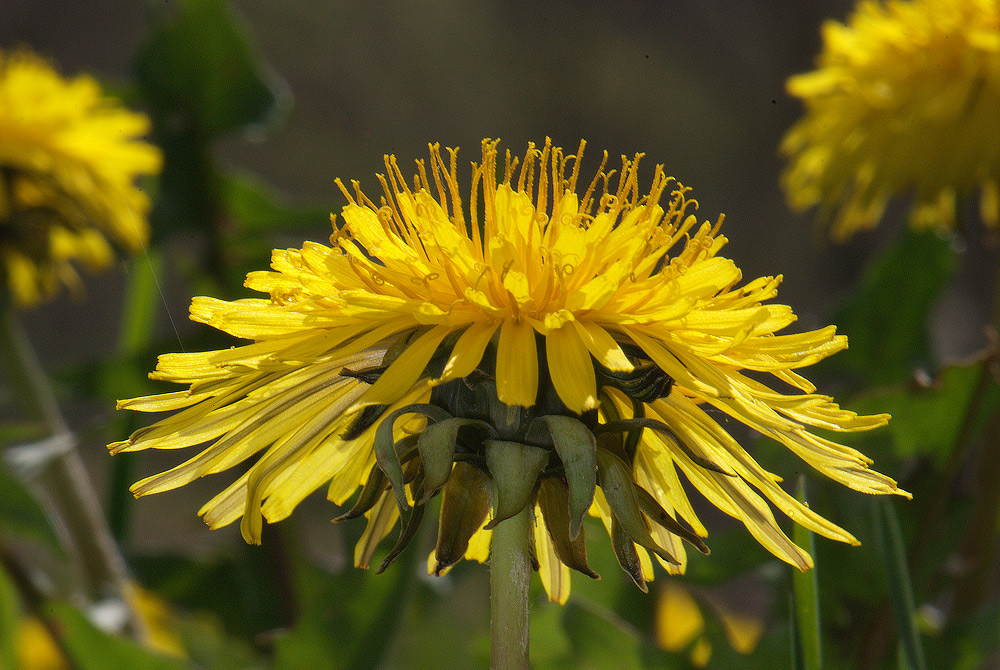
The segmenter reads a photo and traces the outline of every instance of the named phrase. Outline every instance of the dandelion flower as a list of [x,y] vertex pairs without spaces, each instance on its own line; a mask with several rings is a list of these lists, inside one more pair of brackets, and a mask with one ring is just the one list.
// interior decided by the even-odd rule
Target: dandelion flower
[[956,199],[978,194],[983,223],[995,227],[1000,221],[1000,86],[1000,5],[994,0],[893,0],[884,3],[867,0],[859,3],[847,25],[828,20],[822,27],[824,46],[815,71],[789,78],[788,91],[805,102],[805,115],[786,135],[781,150],[791,160],[782,180],[791,206],[800,211],[819,204],[822,219],[829,221],[833,238],[842,241],[878,223],[891,197],[909,192],[914,198],[910,221],[915,228],[954,228]]
[[161,157],[156,147],[137,139],[149,129],[148,119],[103,96],[97,82],[84,75],[65,81],[49,64],[27,51],[0,54],[0,283],[19,306],[32,306],[53,295],[62,284],[76,289],[81,283],[72,264],[76,262],[96,271],[108,267],[114,258],[109,240],[129,250],[139,250],[149,237],[146,216],[149,200],[134,184],[136,177],[159,171]]
[[[722,511],[738,519],[773,554],[805,570],[812,560],[781,531],[767,501],[823,536],[855,544],[855,538],[792,498],[716,420],[724,414],[788,447],[820,472],[861,492],[901,493],[892,480],[870,469],[868,458],[809,430],[858,431],[886,424],[886,415],[860,416],[840,408],[795,371],[847,346],[832,327],[796,334],[775,335],[796,319],[788,306],[771,304],[781,277],[763,277],[742,285],[737,265],[718,255],[726,241],[716,223],[698,222],[687,190],[656,168],[648,192],[638,186],[639,155],[606,172],[607,156],[588,187],[579,181],[583,142],[574,157],[549,144],[497,165],[497,142],[483,141],[481,163],[474,163],[467,207],[463,204],[455,150],[445,159],[435,144],[409,185],[393,156],[388,156],[378,204],[355,183],[341,187],[348,201],[329,244],[274,251],[271,272],[251,272],[245,285],[270,297],[230,301],[194,298],[191,318],[252,342],[229,350],[163,355],[152,378],[189,385],[189,389],[119,402],[121,409],[178,412],[110,447],[114,452],[208,446],[184,463],[133,485],[136,496],[168,490],[260,455],[246,472],[200,510],[212,528],[241,520],[245,540],[259,543],[263,516],[271,522],[286,518],[303,498],[325,484],[329,500],[342,506],[363,486],[346,519],[365,514],[369,524],[355,551],[355,564],[367,566],[378,544],[399,520],[400,538],[381,566],[387,565],[413,537],[431,497],[442,492],[438,540],[428,568],[438,575],[462,557],[486,559],[493,525],[526,509],[533,512],[535,555],[549,597],[563,602],[569,591],[569,568],[596,577],[587,564],[583,522],[588,512],[603,520],[620,563],[642,589],[652,576],[651,553],[671,572],[684,570],[685,540],[707,554],[704,528],[686,494],[683,479]],[[768,375],[795,393],[787,394],[761,381]]]

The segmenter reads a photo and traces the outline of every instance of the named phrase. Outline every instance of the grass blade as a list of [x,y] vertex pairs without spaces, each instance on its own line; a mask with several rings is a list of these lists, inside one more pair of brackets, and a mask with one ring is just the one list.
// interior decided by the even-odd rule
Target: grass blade
[[906,558],[906,551],[897,517],[891,500],[881,496],[877,501],[875,509],[876,533],[882,553],[887,576],[890,598],[899,636],[901,655],[905,662],[904,666],[910,670],[926,670],[926,663],[920,637],[916,627],[915,607]]
[[[805,670],[822,670],[822,655],[817,568],[807,571],[793,570],[792,616],[793,630],[793,666]],[[796,524],[793,530],[793,541],[815,557],[814,534],[808,529]],[[797,489],[797,497],[801,502],[806,503],[805,479],[800,474]]]

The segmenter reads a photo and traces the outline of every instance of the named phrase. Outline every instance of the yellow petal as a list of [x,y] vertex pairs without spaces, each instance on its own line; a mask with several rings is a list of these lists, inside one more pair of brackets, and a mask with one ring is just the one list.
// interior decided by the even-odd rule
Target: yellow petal
[[360,402],[367,404],[391,404],[408,391],[421,376],[441,342],[454,328],[447,326],[434,326],[432,329],[418,337],[415,341],[407,345],[405,349],[362,397]]
[[484,352],[499,324],[498,322],[491,320],[474,323],[463,332],[456,343],[440,377],[431,382],[436,385],[455,379],[464,377],[472,373],[481,360]]
[[534,329],[525,321],[517,319],[505,319],[501,326],[497,351],[496,376],[498,399],[508,405],[529,407],[535,404],[538,390],[538,368],[537,353]]
[[568,323],[559,328],[551,331],[545,337],[548,366],[553,384],[560,398],[570,410],[580,414],[588,410],[595,409],[598,405],[594,367],[590,354],[573,327]]
[[536,555],[539,565],[539,575],[546,592],[550,601],[565,605],[570,593],[570,569],[560,561],[556,553],[540,509],[536,504],[535,509],[535,522],[536,526],[534,532]]
[[691,594],[685,587],[674,580],[669,579],[660,587],[657,602],[655,622],[656,639],[659,646],[668,651],[678,652],[686,650],[696,638],[704,632],[705,621],[700,608]]
[[581,340],[595,359],[605,367],[614,371],[633,371],[633,366],[612,336],[601,326],[588,320],[578,320],[574,319],[571,322]]

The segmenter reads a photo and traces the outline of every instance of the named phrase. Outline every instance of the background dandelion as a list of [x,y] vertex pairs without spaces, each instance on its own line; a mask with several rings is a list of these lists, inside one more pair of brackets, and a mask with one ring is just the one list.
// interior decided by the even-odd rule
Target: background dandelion
[[789,78],[788,93],[803,100],[807,113],[787,134],[780,147],[791,161],[782,178],[791,207],[802,210],[819,204],[822,225],[829,226],[831,237],[841,241],[878,224],[890,199],[906,196],[912,199],[910,219],[914,228],[948,230],[969,222],[957,220],[956,207],[978,210],[982,224],[995,228],[1000,222],[1000,137],[995,131],[1000,115],[1000,7],[988,0],[919,0],[911,2],[860,2],[845,25],[831,19],[822,24],[823,50],[817,58],[817,70]]

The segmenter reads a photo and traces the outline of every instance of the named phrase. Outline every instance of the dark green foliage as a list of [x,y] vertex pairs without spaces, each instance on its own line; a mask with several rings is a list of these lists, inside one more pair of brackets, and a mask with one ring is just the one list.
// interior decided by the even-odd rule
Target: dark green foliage
[[866,386],[874,386],[906,380],[916,367],[935,364],[930,357],[928,330],[929,317],[936,300],[952,275],[956,260],[947,240],[932,232],[917,233],[908,231],[895,244],[870,264],[859,285],[832,320],[838,327],[838,332],[848,336],[850,348],[828,360],[824,365],[856,376]]

